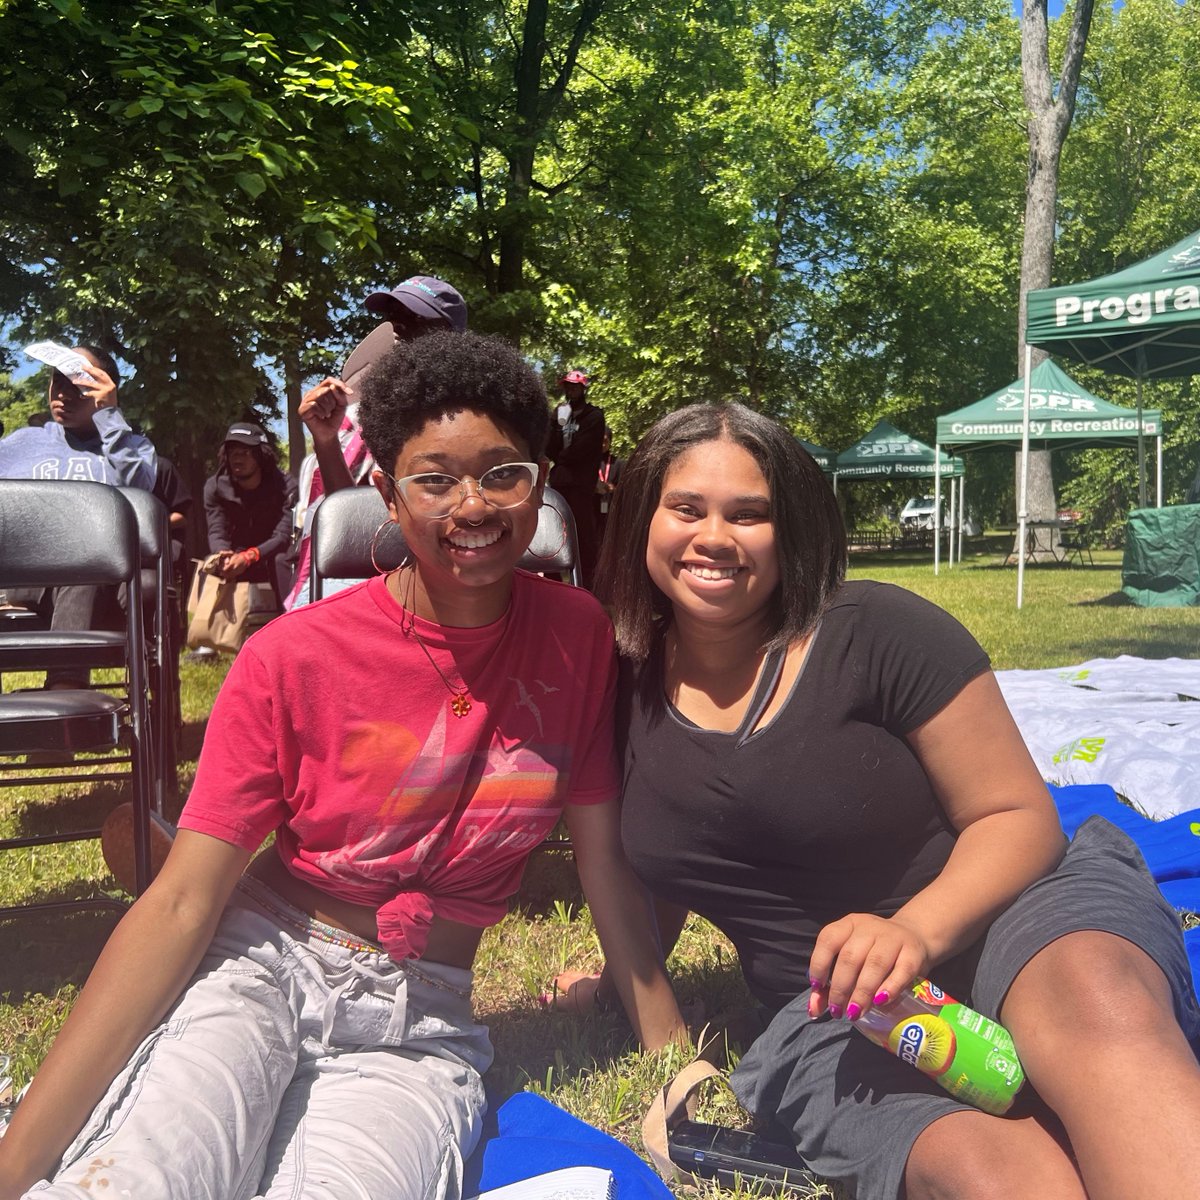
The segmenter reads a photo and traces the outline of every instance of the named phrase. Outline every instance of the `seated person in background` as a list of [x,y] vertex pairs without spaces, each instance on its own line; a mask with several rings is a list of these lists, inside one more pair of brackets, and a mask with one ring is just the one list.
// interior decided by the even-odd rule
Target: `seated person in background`
[[339,380],[329,377],[305,394],[298,411],[313,439],[314,453],[306,457],[301,467],[298,503],[294,523],[301,533],[295,556],[295,577],[285,604],[288,609],[307,603],[310,568],[310,534],[313,514],[323,495],[368,482],[373,464],[358,427],[355,391],[375,362],[386,354],[394,344],[437,331],[464,332],[467,326],[467,306],[457,289],[432,276],[413,276],[390,291],[374,292],[366,298],[365,307],[381,319],[381,324],[349,355]]
[[196,778],[165,866],[120,922],[0,1143],[0,1200],[130,1196],[136,1199],[370,1197],[380,1200],[458,1200],[465,1160],[480,1137],[491,1042],[471,1013],[472,966],[484,929],[502,920],[531,853],[563,814],[615,988],[644,1046],[664,1047],[682,1027],[654,936],[650,906],[621,855],[612,723],[615,668],[611,624],[590,594],[516,569],[536,530],[546,465],[542,455],[549,417],[539,376],[506,343],[469,334],[438,334],[394,347],[363,388],[362,428],[377,467],[372,478],[411,549],[407,565],[281,617],[253,636],[233,664],[209,720]]
[[[155,450],[150,440],[132,430],[118,407],[119,370],[112,356],[96,346],[78,346],[74,351],[86,361],[88,379],[73,380],[53,369],[48,391],[49,419],[42,425],[28,425],[0,440],[0,479],[84,480],[153,490],[155,479]],[[118,589],[89,586],[59,587],[47,598],[40,589],[11,589],[0,594],[0,602],[44,609],[51,603],[50,625],[53,630],[76,631],[106,627],[119,619],[117,604],[124,601]],[[72,668],[60,668],[47,673],[46,686],[64,688],[87,686]]]
[[218,472],[205,482],[204,499],[210,553],[220,554],[223,579],[270,584],[278,610],[289,590],[290,578],[285,554],[290,544],[293,510],[297,495],[296,482],[278,468],[269,437],[260,425],[245,421],[232,424],[220,449]]
[[153,490],[155,479],[155,449],[149,440],[131,429],[118,406],[119,370],[112,356],[96,346],[78,346],[74,351],[86,361],[88,380],[73,380],[53,369],[48,391],[49,420],[41,426],[28,425],[0,440],[0,478],[66,480],[77,479]]

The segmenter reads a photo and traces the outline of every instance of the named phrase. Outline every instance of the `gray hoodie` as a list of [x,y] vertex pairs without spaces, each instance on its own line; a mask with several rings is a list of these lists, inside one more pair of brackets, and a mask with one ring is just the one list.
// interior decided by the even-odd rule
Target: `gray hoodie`
[[85,439],[54,422],[38,427],[21,428],[0,440],[0,478],[23,479],[86,480],[153,490],[155,480],[155,450],[148,438],[132,432],[118,408],[100,408],[92,416],[97,433]]

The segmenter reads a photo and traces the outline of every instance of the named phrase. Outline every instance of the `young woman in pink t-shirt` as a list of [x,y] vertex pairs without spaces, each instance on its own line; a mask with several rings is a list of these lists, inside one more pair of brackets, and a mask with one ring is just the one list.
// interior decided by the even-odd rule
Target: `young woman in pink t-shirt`
[[[614,683],[611,629],[590,595],[514,569],[534,534],[547,466],[541,455],[550,419],[543,387],[519,355],[500,341],[455,332],[398,345],[360,388],[362,430],[377,464],[374,481],[411,551],[406,566],[278,619],[250,640],[231,670],[210,720],[196,780],[166,865],[116,930],[0,1145],[0,1200],[12,1200],[34,1187],[40,1200],[103,1194],[150,1197],[352,1195],[456,1198],[464,1160],[478,1140],[490,1044],[470,1014],[471,965],[484,927],[500,920],[530,850],[564,812],[617,991],[644,1046],[659,1047],[680,1034],[682,1024],[653,938],[647,903],[621,854],[611,733]],[[350,399],[343,385],[328,383],[335,406]]]

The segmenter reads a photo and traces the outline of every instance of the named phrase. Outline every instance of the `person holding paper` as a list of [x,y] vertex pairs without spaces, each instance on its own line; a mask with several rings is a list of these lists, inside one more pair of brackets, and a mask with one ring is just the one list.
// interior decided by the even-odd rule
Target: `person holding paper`
[[0,441],[0,478],[69,480],[77,479],[153,490],[155,482],[155,450],[150,440],[132,430],[118,407],[119,370],[112,356],[97,346],[80,346],[69,351],[52,343],[38,343],[26,349],[30,356],[53,366],[47,397],[51,420],[43,426],[18,429]]
[[[53,368],[48,390],[49,420],[41,426],[27,425],[0,440],[0,478],[92,481],[117,486],[135,486],[152,492],[156,479],[156,452],[150,440],[132,430],[118,407],[119,370],[112,356],[99,347],[86,345],[70,349],[48,342],[29,345],[25,353]],[[120,599],[117,589],[70,585],[52,590],[51,629],[73,631],[103,627]],[[43,589],[13,589],[0,593],[0,604],[35,607],[44,605]],[[46,686],[61,688],[86,687],[89,680],[78,678],[78,671],[62,668],[47,672]]]

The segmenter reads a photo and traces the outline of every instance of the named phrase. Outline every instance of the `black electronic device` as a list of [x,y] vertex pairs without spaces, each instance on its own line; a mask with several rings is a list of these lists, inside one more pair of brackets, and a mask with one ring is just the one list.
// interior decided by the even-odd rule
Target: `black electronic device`
[[684,1120],[668,1133],[668,1150],[671,1160],[679,1167],[696,1175],[713,1179],[726,1186],[734,1185],[736,1174],[743,1183],[758,1182],[774,1192],[785,1188],[805,1196],[815,1189],[817,1181],[795,1150],[785,1143],[772,1141],[758,1134],[706,1123]]

